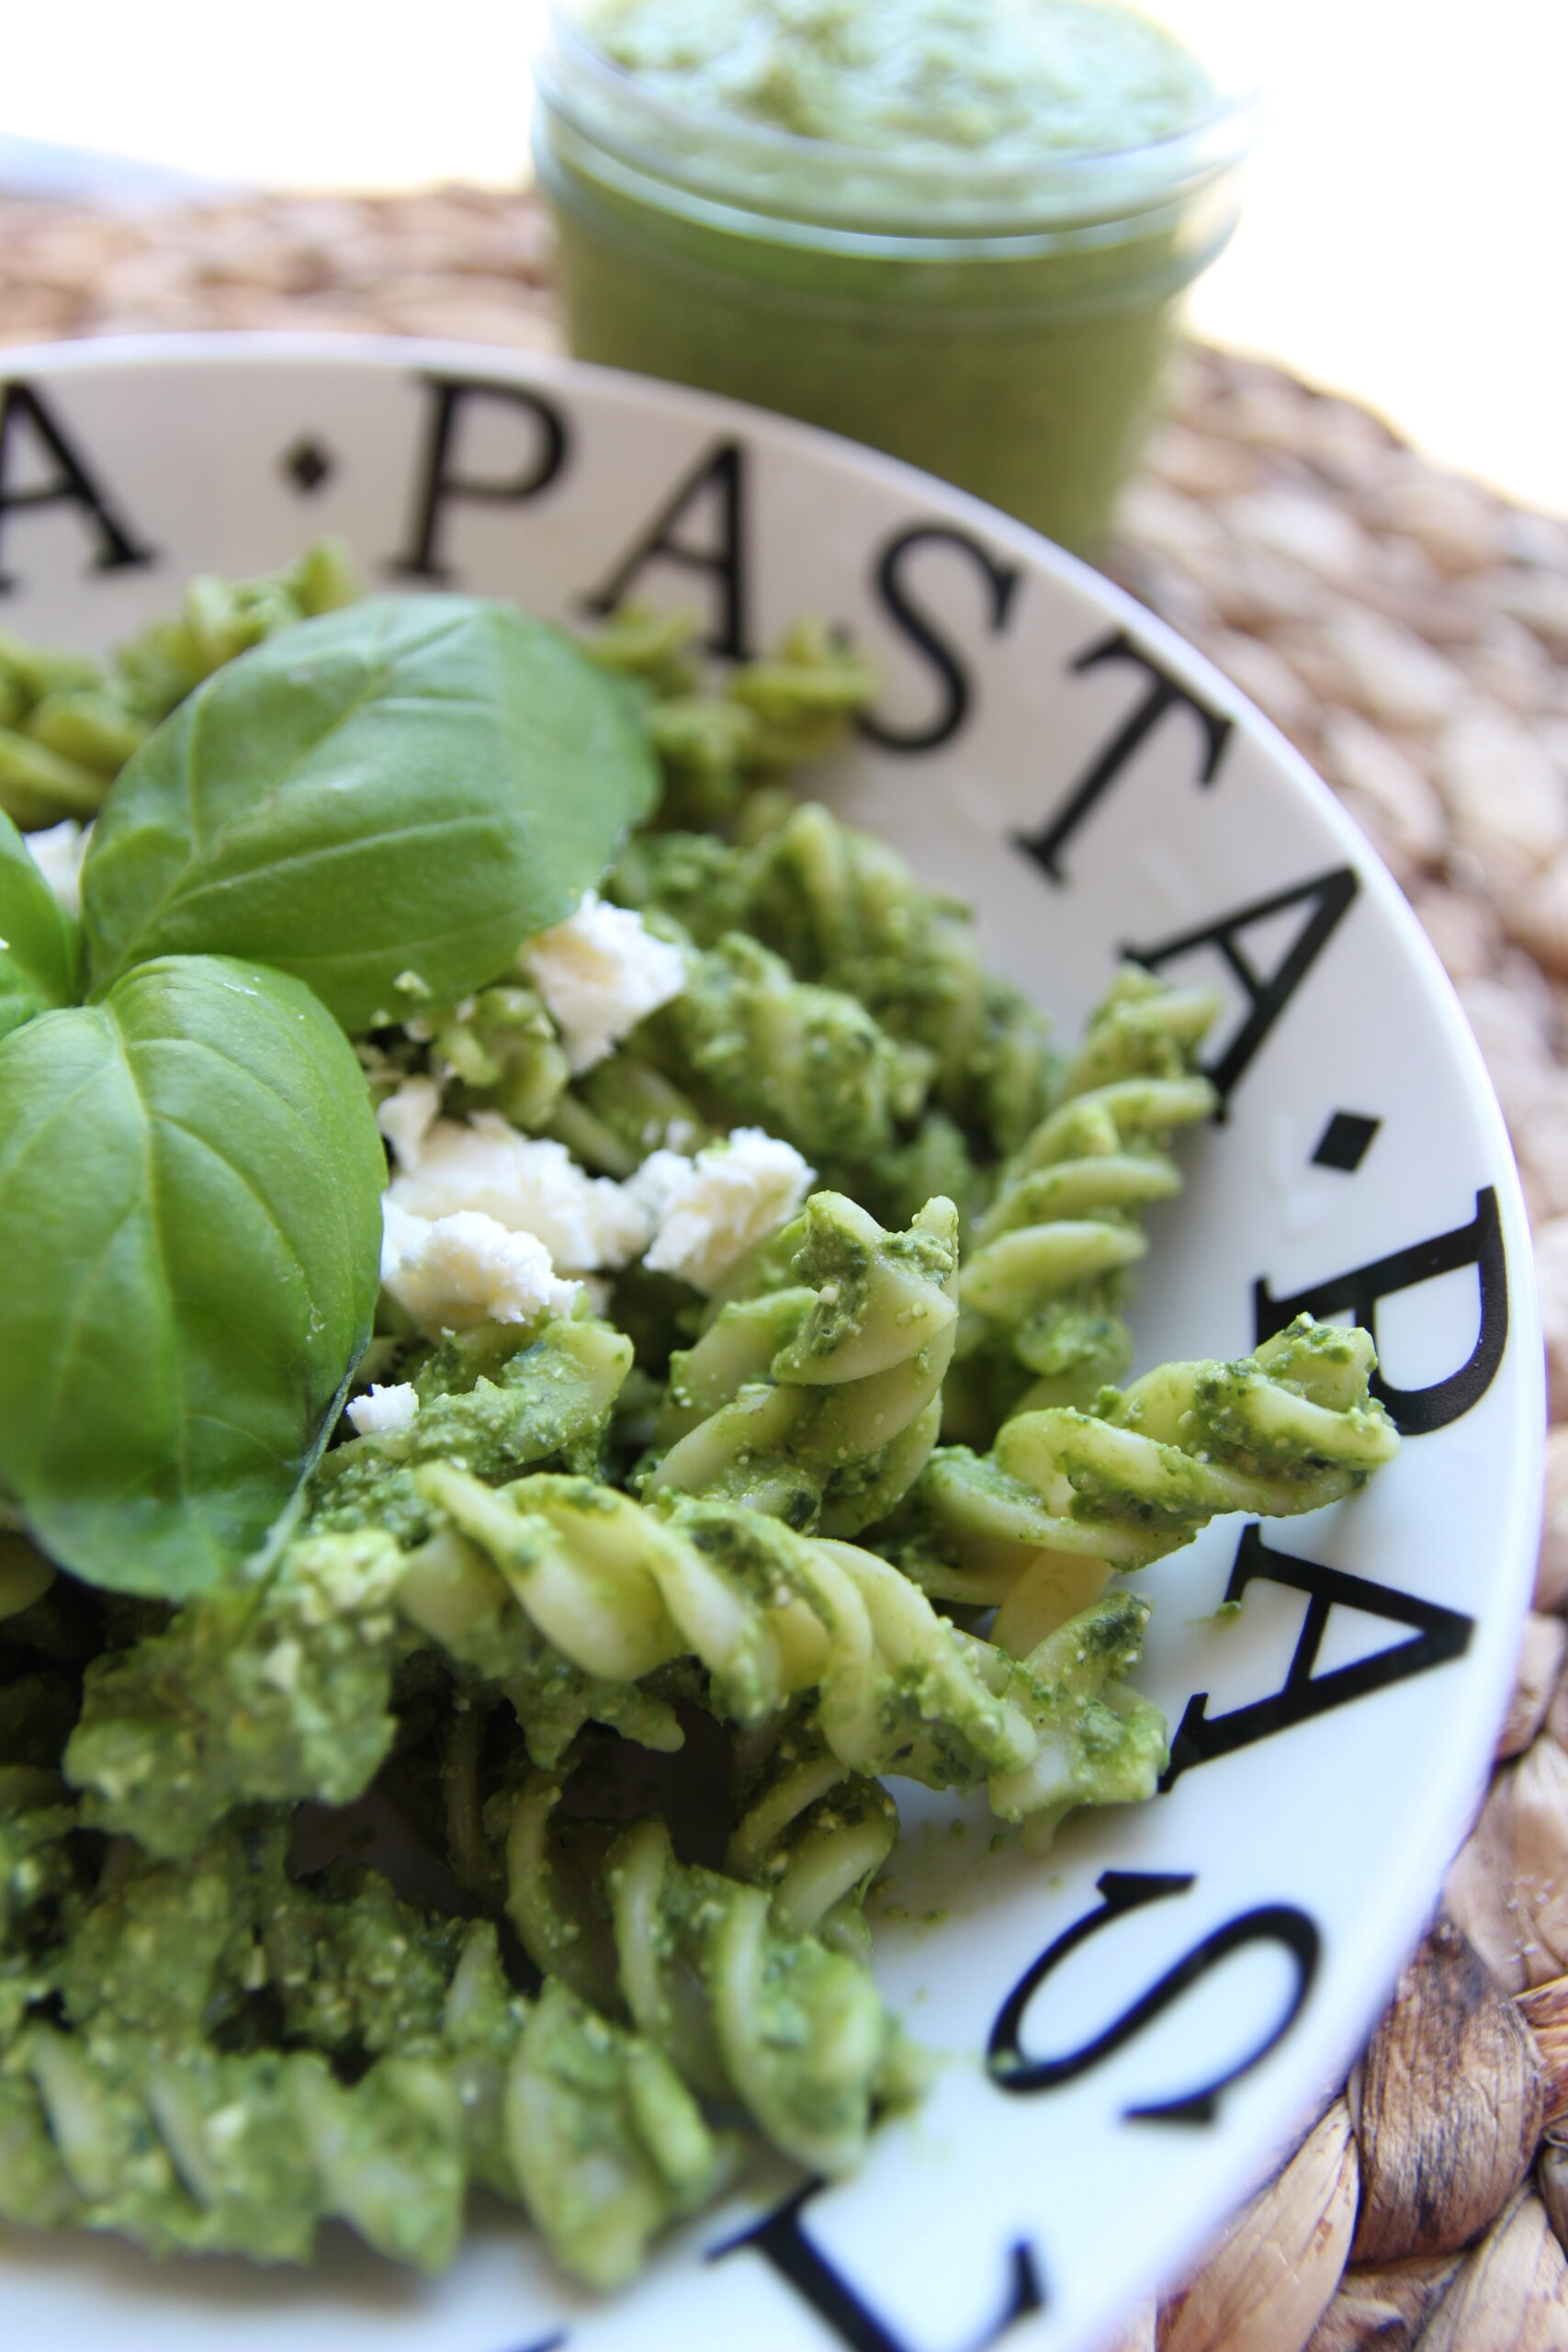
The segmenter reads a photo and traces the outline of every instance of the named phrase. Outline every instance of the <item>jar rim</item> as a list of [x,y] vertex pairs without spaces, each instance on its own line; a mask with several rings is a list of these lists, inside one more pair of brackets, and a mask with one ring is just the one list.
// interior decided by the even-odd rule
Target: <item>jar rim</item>
[[837,219],[904,209],[927,217],[932,201],[961,213],[1026,215],[1042,222],[1144,209],[1238,164],[1252,144],[1262,94],[1254,83],[1217,88],[1212,104],[1183,130],[1129,147],[1064,150],[1057,154],[999,163],[983,154],[921,151],[918,155],[812,138],[774,125],[703,115],[650,90],[585,36],[570,0],[547,0],[547,41],[536,63],[536,85],[544,104],[653,177],[696,193],[712,191],[725,166],[755,187],[759,211],[780,209],[764,193],[784,185],[811,191],[808,202],[790,207],[803,218]]

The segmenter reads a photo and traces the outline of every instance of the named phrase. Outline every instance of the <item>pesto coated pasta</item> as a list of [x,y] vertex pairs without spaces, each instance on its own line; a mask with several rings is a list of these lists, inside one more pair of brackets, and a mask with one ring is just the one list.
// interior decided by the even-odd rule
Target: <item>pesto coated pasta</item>
[[[650,1458],[636,1474],[644,1489],[730,1495],[798,1527],[819,1526],[826,1535],[852,1536],[889,1513],[911,1484],[935,1444],[956,1325],[957,1219],[951,1202],[928,1201],[907,1234],[890,1235],[841,1194],[818,1192],[797,1222],[775,1238],[767,1264],[724,1302],[692,1349],[673,1355]],[[781,1261],[789,1278],[782,1288],[762,1287]]]
[[1126,967],[1095,1013],[1078,1053],[1065,1069],[1055,1104],[1002,1167],[994,1196],[977,1222],[959,1292],[965,1312],[959,1340],[960,1363],[947,1418],[949,1435],[987,1434],[1003,1416],[1034,1406],[1088,1404],[1104,1384],[1122,1376],[1131,1360],[1133,1343],[1121,1312],[1130,1272],[1146,1250],[1140,1213],[1180,1190],[1181,1172],[1168,1146],[1175,1130],[1212,1114],[1217,1098],[1194,1059],[1217,1007],[1206,993],[1172,991],[1135,967]]
[[[897,1848],[900,1781],[970,1798],[1034,1854],[1078,1811],[1148,1800],[1168,1760],[1166,1722],[1134,1682],[1152,1602],[1125,1581],[1225,1511],[1285,1516],[1348,1497],[1395,1451],[1367,1335],[1301,1319],[1237,1363],[1171,1363],[1132,1381],[1127,1306],[1147,1210],[1180,1189],[1176,1137],[1214,1107],[1198,1057],[1215,1006],[1131,966],[1115,975],[1076,1053],[1058,1053],[1039,1011],[986,967],[969,910],[920,887],[897,855],[780,781],[838,741],[877,683],[857,653],[809,618],[716,688],[684,617],[626,607],[571,662],[631,807],[638,761],[658,762],[663,807],[582,876],[571,909],[472,969],[460,936],[437,988],[410,961],[344,1063],[356,1112],[389,1148],[376,1324],[266,1540],[219,1575],[168,1587],[120,1561],[98,1579],[50,1555],[0,1474],[0,2221],[111,2231],[152,2250],[302,2263],[331,2220],[391,2259],[435,2271],[457,2252],[472,2186],[519,2207],[567,2271],[602,2290],[633,2278],[659,2236],[712,2204],[761,2142],[819,2177],[842,2177],[929,2076],[872,1973],[876,1879]],[[305,678],[312,620],[353,598],[341,554],[327,547],[267,580],[193,582],[181,615],[104,664],[0,641],[0,805],[27,828],[91,816],[155,763],[164,715],[262,673],[244,656],[288,629]],[[6,999],[21,1024],[51,1002],[29,972]]]
[[284,571],[237,583],[202,575],[189,584],[178,617],[152,627],[108,663],[29,646],[0,634],[0,808],[25,829],[48,827],[62,820],[90,820],[100,809],[116,775],[155,725],[209,674],[247,649],[310,616],[339,609],[358,593],[345,550],[336,542],[322,542]]

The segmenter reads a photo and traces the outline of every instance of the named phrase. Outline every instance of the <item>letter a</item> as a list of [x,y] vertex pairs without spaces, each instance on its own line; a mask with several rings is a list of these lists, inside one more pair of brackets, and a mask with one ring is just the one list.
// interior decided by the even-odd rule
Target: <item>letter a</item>
[[[98,546],[92,569],[102,571],[152,564],[152,550],[136,543],[82,457],[36,389],[21,380],[0,383],[0,530],[8,513],[62,504],[76,506]],[[26,488],[11,487],[10,468],[22,424],[29,426],[35,441],[52,461],[55,469],[50,481]],[[16,581],[0,571],[0,595],[16,586]]]

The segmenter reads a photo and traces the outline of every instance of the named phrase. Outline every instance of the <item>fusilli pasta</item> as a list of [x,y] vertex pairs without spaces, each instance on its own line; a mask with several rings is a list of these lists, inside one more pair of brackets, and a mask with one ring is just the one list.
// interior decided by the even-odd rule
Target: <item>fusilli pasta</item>
[[921,2069],[864,1971],[811,1937],[781,1932],[765,1893],[700,1867],[677,1863],[662,1820],[641,1821],[608,1843],[590,1827],[552,1838],[551,1815],[561,1796],[559,1781],[539,1774],[516,1797],[507,1838],[507,1908],[535,1964],[600,2008],[620,2006],[641,2034],[700,2095],[738,2102],[778,2149],[832,2178],[855,2168],[877,2109],[906,2103],[919,2086]]
[[[1287,1515],[1348,1496],[1395,1449],[1365,1335],[1299,1321],[1236,1363],[1170,1363],[1118,1390],[1132,1355],[1122,1311],[1147,1209],[1180,1187],[1171,1138],[1215,1106],[1197,1058],[1214,1004],[1125,968],[1064,1064],[1026,998],[987,970],[970,913],[919,886],[891,849],[780,788],[781,773],[837,743],[877,686],[868,664],[816,621],[707,691],[691,619],[624,606],[589,643],[607,707],[639,710],[669,791],[604,885],[468,997],[437,1003],[411,971],[412,1020],[378,1015],[355,1048],[394,1161],[379,1319],[346,1419],[260,1555],[180,1606],[91,1590],[0,1525],[0,2220],[117,2231],[148,2247],[301,2262],[333,2217],[389,2256],[435,2270],[455,2252],[473,2183],[528,2211],[564,2267],[596,2288],[630,2278],[659,2233],[708,2203],[730,2176],[738,2109],[788,2159],[836,2178],[927,2075],[870,1976],[866,1899],[899,1834],[891,1781],[976,1794],[1037,1853],[1076,1809],[1148,1799],[1168,1759],[1165,1721],[1132,1687],[1150,1607],[1116,1579],[1182,1544],[1220,1511]],[[331,546],[263,581],[193,582],[182,613],[106,665],[0,642],[0,804],[29,825],[91,814],[146,730],[221,662],[353,593]],[[431,1238],[446,1289],[399,1282]]]

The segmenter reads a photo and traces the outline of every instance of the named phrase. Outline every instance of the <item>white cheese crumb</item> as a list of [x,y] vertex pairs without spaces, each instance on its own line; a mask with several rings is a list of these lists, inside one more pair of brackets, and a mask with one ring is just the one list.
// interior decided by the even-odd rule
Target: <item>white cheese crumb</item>
[[[643,1261],[649,1269],[678,1276],[704,1293],[711,1293],[743,1253],[797,1212],[816,1173],[794,1148],[757,1128],[741,1128],[683,1163],[684,1179],[672,1186],[660,1216],[657,1234]],[[669,1182],[673,1171],[660,1170],[655,1183]],[[676,1158],[670,1154],[655,1154],[653,1161]]]
[[651,935],[637,912],[606,903],[590,889],[572,915],[526,943],[518,956],[558,1029],[572,1073],[581,1074],[606,1057],[613,1046],[645,1016],[682,992],[686,984],[686,961],[680,947]]
[[378,1127],[392,1147],[399,1169],[410,1172],[419,1165],[426,1136],[440,1114],[441,1089],[434,1078],[420,1075],[410,1078],[378,1104],[376,1114]]
[[25,836],[27,849],[59,903],[73,916],[80,913],[80,878],[82,866],[89,843],[92,829],[68,818],[51,827],[28,833]]
[[417,1392],[411,1383],[384,1385],[373,1384],[366,1393],[351,1399],[346,1408],[347,1416],[357,1433],[363,1436],[395,1434],[410,1427],[420,1410]]
[[546,1245],[533,1233],[509,1230],[495,1218],[469,1208],[428,1221],[405,1216],[390,1204],[381,1262],[383,1282],[393,1298],[428,1335],[467,1328],[481,1322],[524,1323],[543,1313],[568,1313],[579,1297],[580,1284],[557,1277]]
[[654,1149],[620,1188],[623,1203],[642,1221],[644,1228],[640,1248],[646,1249],[680,1196],[692,1182],[694,1158],[670,1148]]
[[262,1679],[285,1694],[292,1692],[297,1686],[303,1660],[303,1653],[299,1643],[291,1637],[285,1637],[273,1645],[263,1660],[259,1670]]
[[436,1121],[420,1144],[417,1167],[395,1177],[385,1197],[391,1208],[428,1220],[475,1210],[513,1233],[534,1235],[544,1244],[556,1266],[574,1272],[623,1265],[645,1245],[653,1227],[612,1179],[589,1177],[560,1142],[525,1136],[494,1112],[479,1112],[469,1122]]
[[392,1198],[389,1187],[381,1196],[383,1229],[380,1265],[381,1281],[384,1285],[397,1267],[423,1237],[430,1221],[412,1215],[400,1207]]

